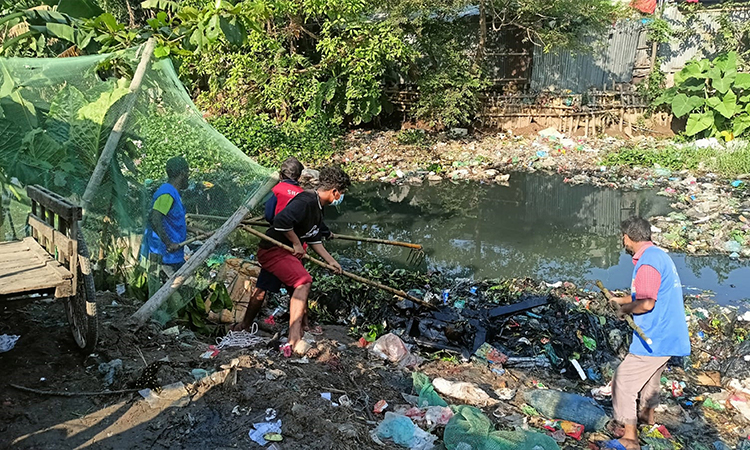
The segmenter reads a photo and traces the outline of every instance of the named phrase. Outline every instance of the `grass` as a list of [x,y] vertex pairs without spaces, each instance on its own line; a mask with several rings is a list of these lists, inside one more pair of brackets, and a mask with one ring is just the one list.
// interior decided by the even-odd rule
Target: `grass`
[[741,174],[750,173],[750,143],[742,142],[733,145],[726,149],[698,148],[694,144],[678,145],[672,144],[656,147],[624,147],[606,154],[602,160],[602,164],[609,166],[640,167],[660,167],[675,171],[684,170],[693,170],[703,172],[712,172],[726,178],[733,178]]

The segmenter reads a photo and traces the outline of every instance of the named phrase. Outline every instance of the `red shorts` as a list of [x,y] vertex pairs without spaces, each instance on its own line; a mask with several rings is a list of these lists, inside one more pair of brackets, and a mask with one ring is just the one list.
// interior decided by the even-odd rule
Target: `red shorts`
[[268,271],[274,275],[285,285],[295,289],[302,285],[312,283],[312,278],[303,265],[301,260],[285,249],[278,247],[267,249],[259,248],[257,255],[258,261],[261,265],[263,269]]

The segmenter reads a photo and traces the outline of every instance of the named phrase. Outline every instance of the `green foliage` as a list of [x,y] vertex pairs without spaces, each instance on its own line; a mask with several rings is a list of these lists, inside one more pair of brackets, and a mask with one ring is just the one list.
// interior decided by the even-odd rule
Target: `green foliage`
[[585,47],[581,38],[587,35],[599,33],[607,29],[617,18],[626,14],[626,7],[620,2],[614,2],[607,0],[487,0],[487,8],[493,31],[507,27],[521,29],[529,40],[548,51],[558,48],[580,49]]
[[669,43],[676,33],[672,28],[669,22],[659,17],[654,17],[646,24],[647,38],[648,42],[665,43]]
[[406,129],[398,132],[396,136],[396,139],[399,144],[406,145],[415,146],[423,148],[429,147],[431,145],[432,141],[429,136],[424,130],[418,129]]
[[648,77],[636,86],[637,91],[651,104],[660,96],[662,95],[666,86],[666,74],[661,70],[662,58],[657,58],[654,65],[654,69],[649,73]]
[[252,157],[262,164],[273,167],[277,166],[289,156],[295,156],[306,164],[317,165],[329,163],[331,157],[339,144],[340,128],[320,119],[312,119],[288,120],[280,124],[265,116],[252,116],[246,115],[239,117],[225,115],[211,119],[211,124],[246,154]]
[[643,167],[653,167],[658,166],[675,171],[689,169],[716,173],[725,178],[733,178],[741,174],[750,173],[750,145],[745,143],[736,145],[730,149],[718,151],[710,148],[697,148],[691,145],[669,145],[657,147],[624,147],[609,153],[602,159],[602,164],[610,166]]
[[750,126],[750,74],[737,72],[737,53],[731,52],[711,60],[690,61],[687,66],[675,75],[675,85],[654,101],[655,106],[669,106],[673,114],[679,118],[687,116],[686,135],[691,137],[709,136],[722,137],[728,141],[746,134]]
[[180,320],[185,323],[193,330],[199,333],[207,335],[217,335],[221,330],[220,326],[212,323],[208,321],[208,310],[219,314],[223,309],[230,310],[233,308],[233,303],[226,288],[222,282],[214,282],[205,290],[196,294],[192,301],[184,308],[180,316]]

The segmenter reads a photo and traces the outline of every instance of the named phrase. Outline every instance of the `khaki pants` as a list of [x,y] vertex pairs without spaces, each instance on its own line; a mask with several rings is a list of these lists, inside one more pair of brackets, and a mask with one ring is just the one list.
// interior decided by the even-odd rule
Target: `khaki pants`
[[615,420],[625,425],[637,425],[637,401],[640,400],[640,409],[658,407],[659,402],[660,382],[662,373],[670,357],[660,357],[640,356],[629,353],[618,368],[613,379],[612,396]]

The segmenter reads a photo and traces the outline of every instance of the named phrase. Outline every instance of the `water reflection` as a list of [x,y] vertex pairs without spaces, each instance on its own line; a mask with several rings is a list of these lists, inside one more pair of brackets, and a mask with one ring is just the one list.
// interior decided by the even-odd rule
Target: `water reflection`
[[[337,232],[423,243],[428,255],[425,268],[436,269],[454,275],[481,278],[498,278],[532,276],[551,281],[568,280],[579,282],[599,278],[616,287],[627,287],[633,265],[622,250],[619,233],[619,221],[633,214],[649,217],[670,212],[669,200],[650,191],[625,192],[588,186],[571,186],[562,182],[562,178],[531,174],[513,174],[508,187],[473,183],[442,183],[435,185],[407,186],[367,183],[354,187],[339,211],[328,211],[327,220]],[[750,286],[750,269],[747,264],[722,257],[689,257],[673,254],[685,284],[718,292],[717,299],[723,302],[743,298],[743,285]],[[397,264],[406,262],[408,249],[338,241],[332,244],[334,249],[365,252]]]

